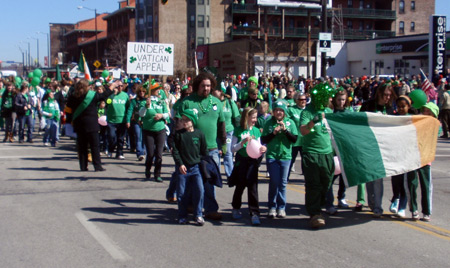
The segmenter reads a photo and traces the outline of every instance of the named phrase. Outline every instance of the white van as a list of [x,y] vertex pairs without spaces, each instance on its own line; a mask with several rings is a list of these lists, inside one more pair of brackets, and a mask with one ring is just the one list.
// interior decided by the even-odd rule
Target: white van
[[1,70],[0,73],[0,78],[7,77],[8,77],[12,75],[16,77],[17,76],[17,72],[16,71],[8,70]]

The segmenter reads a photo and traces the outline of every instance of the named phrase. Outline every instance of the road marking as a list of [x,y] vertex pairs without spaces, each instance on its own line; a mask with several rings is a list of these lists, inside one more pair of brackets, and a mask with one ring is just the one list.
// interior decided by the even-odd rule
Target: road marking
[[437,155],[436,153],[435,157],[450,157],[450,155]]
[[[430,234],[436,237],[450,241],[450,231],[446,229],[431,225],[431,224],[419,221],[409,222],[404,221],[405,219],[385,217],[383,218],[393,222],[413,229],[425,233]],[[304,186],[293,184],[288,184],[287,189],[294,191],[299,193],[306,194]],[[346,201],[351,204],[356,205],[356,202],[350,200]],[[371,214],[371,212],[362,212],[366,214]],[[393,215],[395,214],[389,213],[388,215]]]
[[125,252],[112,240],[100,229],[88,219],[82,212],[78,212],[74,215],[86,229],[97,241],[112,257],[112,258],[116,260],[123,261],[131,260],[131,257]]
[[[0,156],[0,159],[14,159],[31,158],[47,158],[51,157],[51,158],[55,157],[52,153],[51,155],[32,155],[22,156],[24,155],[20,156]],[[69,154],[68,156],[70,156]],[[57,157],[59,156],[55,156]]]

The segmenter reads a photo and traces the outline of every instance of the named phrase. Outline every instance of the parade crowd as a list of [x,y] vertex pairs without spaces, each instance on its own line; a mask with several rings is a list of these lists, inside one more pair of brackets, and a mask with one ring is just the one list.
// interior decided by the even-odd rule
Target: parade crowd
[[[103,76],[91,81],[81,78],[64,78],[59,81],[42,75],[39,70],[25,79],[13,76],[0,78],[1,120],[0,125],[5,134],[3,142],[36,143],[36,133],[44,135],[41,141],[44,146],[57,146],[61,135],[76,137],[80,171],[89,171],[88,163],[92,162],[95,171],[104,171],[100,156],[123,160],[125,149],[135,155],[137,161],[143,161],[145,179],[162,183],[161,170],[164,150],[172,154],[175,166],[166,194],[167,201],[178,203],[178,223],[188,224],[188,213],[192,213],[195,225],[204,225],[204,219],[222,220],[215,194],[221,185],[220,173],[226,176],[227,185],[234,188],[232,199],[232,219],[242,219],[242,194],[247,187],[249,216],[252,225],[261,225],[261,216],[258,193],[258,175],[261,164],[265,162],[269,182],[267,218],[286,218],[286,189],[291,172],[304,174],[306,191],[305,204],[312,228],[320,228],[326,224],[322,213],[335,214],[338,208],[347,208],[344,180],[340,174],[335,175],[334,153],[329,135],[322,123],[322,118],[328,113],[371,112],[399,116],[421,114],[440,118],[442,125],[442,138],[448,138],[450,119],[450,78],[435,74],[429,82],[419,74],[408,78],[398,76],[385,78],[374,76],[311,79],[303,76],[293,79],[281,74],[249,76],[245,75],[229,75],[219,80],[207,71],[183,81],[170,77],[163,81],[131,75],[121,79]],[[412,219],[430,221],[432,212],[432,182],[431,163],[419,169],[391,178],[393,192],[389,210],[400,218],[405,218],[408,207]],[[383,178],[358,186],[355,211],[360,211],[367,204],[375,217],[382,217]],[[322,109],[318,110],[315,87],[322,84],[328,84],[335,92]],[[424,104],[418,107],[413,95],[420,90],[426,81],[430,84]],[[421,186],[421,218],[419,214],[417,188]],[[333,183],[338,180],[337,202],[334,201]],[[295,161],[301,157],[301,170],[295,170]]]

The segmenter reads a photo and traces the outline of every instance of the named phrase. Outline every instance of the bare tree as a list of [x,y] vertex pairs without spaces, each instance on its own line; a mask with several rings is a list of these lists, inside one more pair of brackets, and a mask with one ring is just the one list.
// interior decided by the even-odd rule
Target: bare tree
[[119,67],[125,70],[126,72],[127,58],[127,39],[122,35],[116,34],[111,40],[106,55],[105,55],[111,65],[114,65]]

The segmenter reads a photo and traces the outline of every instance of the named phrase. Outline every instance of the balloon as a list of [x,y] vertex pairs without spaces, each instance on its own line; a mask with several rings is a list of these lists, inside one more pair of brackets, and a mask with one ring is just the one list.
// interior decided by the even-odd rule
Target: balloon
[[39,69],[35,69],[33,72],[33,76],[36,77],[40,78],[42,75],[42,71]]
[[334,162],[335,166],[334,175],[338,175],[342,173],[341,172],[340,162],[337,156],[334,156]]
[[28,78],[32,79],[34,76],[35,75],[31,72],[29,73],[28,74]]
[[107,70],[103,70],[102,74],[100,75],[104,78],[107,78],[109,75],[109,71]]
[[101,116],[98,118],[98,123],[102,126],[107,126],[107,119],[105,115]]
[[21,77],[17,76],[16,75],[15,80],[16,84],[21,85],[22,84],[22,80]]
[[413,90],[409,95],[412,101],[412,106],[417,109],[419,109],[424,105],[427,103],[427,96],[425,92],[421,90],[417,89],[418,90]]
[[261,157],[262,153],[260,151],[261,144],[260,143],[258,140],[253,139],[248,142],[247,144],[246,151],[249,157],[256,159],[260,157]]
[[32,86],[35,86],[39,85],[40,81],[40,78],[38,77],[33,77],[31,83]]
[[188,79],[189,82],[191,79],[191,77],[186,78]]

